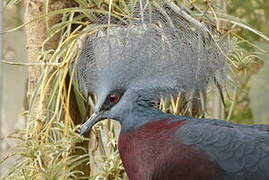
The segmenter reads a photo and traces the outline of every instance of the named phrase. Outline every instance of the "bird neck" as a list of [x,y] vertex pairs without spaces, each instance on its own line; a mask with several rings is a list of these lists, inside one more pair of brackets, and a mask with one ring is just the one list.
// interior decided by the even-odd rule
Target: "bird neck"
[[159,121],[165,119],[175,119],[175,115],[165,113],[158,110],[154,108],[146,107],[141,107],[139,108],[135,108],[135,110],[131,111],[128,113],[126,113],[121,122],[121,131],[122,133],[129,132],[133,131],[142,126],[148,123]]

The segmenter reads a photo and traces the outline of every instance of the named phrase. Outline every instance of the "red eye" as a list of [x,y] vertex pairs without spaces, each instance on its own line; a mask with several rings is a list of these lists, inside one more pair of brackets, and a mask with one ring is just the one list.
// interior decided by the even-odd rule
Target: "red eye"
[[112,103],[118,103],[119,99],[119,97],[117,95],[113,94],[112,93],[109,97],[109,101]]

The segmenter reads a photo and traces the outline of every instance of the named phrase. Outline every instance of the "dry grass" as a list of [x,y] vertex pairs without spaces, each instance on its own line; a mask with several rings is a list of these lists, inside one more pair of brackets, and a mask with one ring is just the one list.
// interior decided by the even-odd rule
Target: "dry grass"
[[[76,122],[85,120],[92,112],[93,105],[95,100],[92,96],[85,96],[80,93],[73,78],[73,72],[70,68],[77,58],[79,53],[77,46],[77,40],[84,35],[93,33],[104,27],[104,25],[93,25],[99,15],[105,15],[111,12],[111,17],[119,20],[123,18],[131,16],[135,0],[126,1],[122,0],[115,1],[101,0],[90,1],[84,0],[76,0],[77,7],[59,10],[48,13],[41,17],[37,17],[35,20],[48,17],[57,14],[63,15],[61,22],[49,29],[49,38],[57,33],[61,32],[61,40],[56,50],[42,50],[40,53],[41,64],[16,64],[21,65],[41,66],[42,73],[35,91],[31,98],[29,109],[26,113],[27,121],[27,128],[11,135],[10,138],[15,138],[21,140],[11,156],[15,156],[17,159],[13,168],[9,170],[9,174],[2,179],[45,179],[49,180],[54,179],[76,179],[80,178],[91,179],[127,179],[118,154],[116,144],[119,127],[110,120],[99,123],[93,130],[88,138],[81,137],[76,132],[79,127],[75,125],[70,109],[71,103],[75,103],[78,107],[79,118]],[[234,24],[247,29],[267,40],[268,37],[244,24],[239,20],[226,15],[217,4],[201,3],[194,1],[164,0],[160,2],[176,5],[175,12],[178,7],[176,4],[181,3],[187,12],[185,18],[198,25],[202,22],[209,24],[219,31],[221,35],[227,38],[233,39],[234,46],[228,60],[233,66],[235,72],[245,68],[245,64],[250,63],[255,55],[246,53],[238,44],[241,40],[234,31]],[[175,114],[192,115],[192,105],[191,101],[192,93],[187,94],[182,94],[177,98],[171,101],[162,101],[160,107],[161,110]],[[31,105],[36,104],[37,94],[41,94],[41,99],[48,98],[47,111],[42,119],[35,119],[35,113]],[[83,177],[83,169],[78,166],[87,160],[92,168],[91,177]],[[201,99],[201,111],[195,115],[205,114],[206,100],[202,92],[198,95]],[[225,117],[230,120],[234,107],[233,103],[229,103],[225,110],[227,113]],[[87,150],[78,144],[89,141],[89,147]],[[49,96],[45,96],[44,92],[48,85],[51,89]],[[25,26],[28,22],[9,31],[13,31]],[[83,151],[84,155],[76,154],[77,150]],[[233,102],[236,96],[232,96],[229,102]],[[151,3],[159,3],[159,1],[148,1]],[[209,96],[208,101],[213,100]],[[233,94],[236,93],[236,87]]]

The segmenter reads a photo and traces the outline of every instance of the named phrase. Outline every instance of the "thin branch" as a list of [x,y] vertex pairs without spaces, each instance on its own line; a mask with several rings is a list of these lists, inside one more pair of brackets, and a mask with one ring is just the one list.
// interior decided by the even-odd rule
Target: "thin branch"
[[28,63],[14,62],[10,61],[2,60],[2,63],[10,65],[14,65],[25,66],[55,66],[59,67],[63,64],[61,63],[46,63],[42,62],[38,63]]
[[205,24],[201,22],[200,22],[191,16],[183,10],[184,9],[179,7],[173,2],[171,1],[173,0],[165,0],[167,5],[169,5],[172,10],[181,15],[187,20],[197,26],[197,27],[202,29],[205,30],[205,31],[210,33],[210,31],[206,26],[206,24]]

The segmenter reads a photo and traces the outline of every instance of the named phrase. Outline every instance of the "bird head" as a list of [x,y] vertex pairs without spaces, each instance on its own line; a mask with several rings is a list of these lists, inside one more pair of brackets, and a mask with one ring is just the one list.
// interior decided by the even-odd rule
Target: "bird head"
[[145,19],[140,23],[135,22],[128,25],[118,25],[99,31],[95,35],[87,37],[83,44],[81,54],[76,66],[76,78],[80,87],[84,91],[91,91],[97,95],[97,101],[93,115],[84,123],[81,129],[81,135],[90,130],[93,125],[103,119],[114,119],[120,121],[122,128],[131,127],[135,127],[142,123],[150,120],[149,116],[153,116],[156,111],[154,108],[155,102],[162,97],[173,95],[188,90],[205,88],[211,80],[221,77],[224,71],[224,57],[217,47],[215,43],[205,31],[201,29],[195,29],[187,22],[177,17],[169,19],[161,19],[146,21]]
[[155,109],[158,100],[158,96],[154,97],[150,97],[147,93],[142,92],[142,90],[134,89],[122,90],[124,89],[117,89],[109,91],[98,93],[94,112],[88,120],[82,125],[81,129],[80,134],[83,134],[89,131],[95,124],[104,119],[113,119],[118,121],[122,126],[122,130],[128,130],[133,129],[143,123],[147,116],[157,112],[160,112]]

